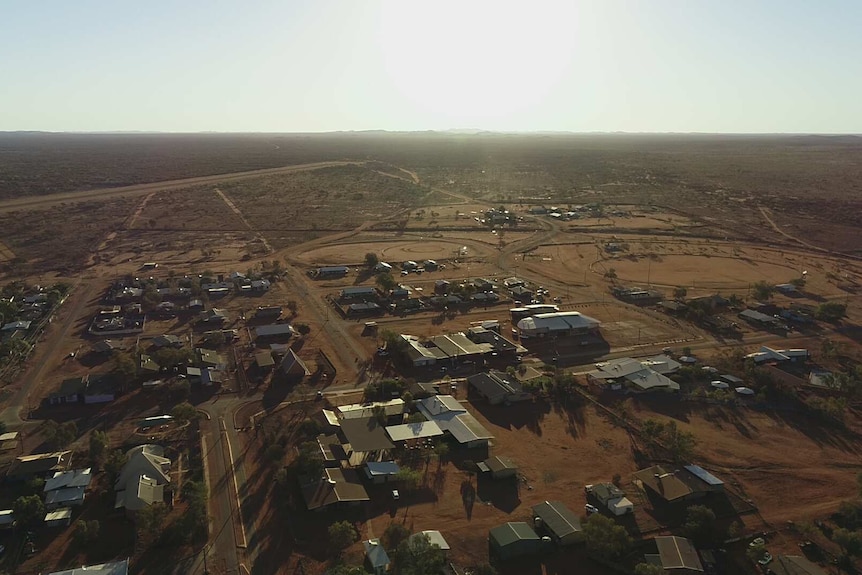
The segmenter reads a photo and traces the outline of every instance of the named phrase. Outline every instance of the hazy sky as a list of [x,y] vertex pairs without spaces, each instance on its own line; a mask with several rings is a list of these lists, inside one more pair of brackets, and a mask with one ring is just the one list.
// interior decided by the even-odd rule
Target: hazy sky
[[0,130],[320,131],[377,129],[404,130],[467,128],[506,130],[764,132],[862,133],[862,0],[691,0],[431,1],[293,0],[253,1],[8,1],[0,8]]

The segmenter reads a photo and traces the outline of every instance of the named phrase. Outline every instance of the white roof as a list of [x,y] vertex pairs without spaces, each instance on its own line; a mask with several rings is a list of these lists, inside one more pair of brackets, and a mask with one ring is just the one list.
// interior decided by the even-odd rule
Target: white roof
[[72,514],[72,510],[68,507],[64,507],[47,513],[44,519],[45,522],[56,520],[60,520],[70,518]]
[[410,536],[410,540],[421,535],[426,535],[431,545],[435,545],[442,550],[450,550],[450,546],[440,532],[435,530],[427,530],[416,533]]
[[378,407],[382,407],[387,416],[400,414],[404,412],[404,401],[399,398],[387,401],[362,404],[352,404],[341,406],[337,408],[341,415],[345,419],[353,419],[366,417],[370,417],[374,415],[374,408]]
[[626,496],[621,498],[615,499],[608,502],[608,507],[612,509],[624,509],[633,508],[633,504]]
[[128,575],[128,558],[122,561],[106,563],[97,565],[84,566],[68,570],[54,572],[48,575]]
[[369,462],[366,464],[368,473],[371,476],[395,475],[400,471],[400,467],[393,461],[385,461],[383,462]]
[[334,411],[325,409],[323,409],[322,413],[328,425],[335,427],[340,427],[340,422]]
[[424,413],[427,411],[431,416],[450,412],[466,412],[466,408],[456,399],[450,395],[435,395],[421,400],[416,406]]
[[425,398],[417,403],[417,409],[427,418],[435,422],[441,430],[448,431],[460,444],[484,439],[492,439],[493,435],[471,414],[467,412],[463,405],[450,395],[438,395]]
[[569,311],[571,312],[558,312],[539,314],[520,320],[517,325],[518,329],[524,331],[535,331],[539,332],[550,331],[567,331],[573,329],[588,329],[598,327],[601,323],[595,319],[577,312]]
[[14,521],[13,510],[10,509],[6,510],[0,510],[0,525],[11,525]]
[[443,435],[443,431],[435,421],[424,421],[422,422],[410,423],[390,426],[386,427],[386,431],[392,441],[395,442]]
[[19,432],[15,431],[16,432],[9,432],[1,434],[0,435],[0,442],[3,442],[15,440],[18,438]]

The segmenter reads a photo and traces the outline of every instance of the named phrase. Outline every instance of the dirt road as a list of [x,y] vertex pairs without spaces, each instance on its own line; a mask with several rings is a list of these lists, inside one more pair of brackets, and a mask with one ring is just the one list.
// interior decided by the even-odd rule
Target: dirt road
[[53,367],[59,359],[57,354],[60,347],[67,339],[75,323],[79,319],[84,308],[92,297],[93,286],[88,282],[83,282],[74,288],[61,313],[65,316],[61,324],[53,328],[53,333],[47,334],[44,338],[46,346],[36,350],[30,361],[31,367],[22,378],[20,387],[11,397],[6,408],[0,414],[0,420],[8,426],[19,426],[26,421],[20,417],[20,413],[29,403],[31,393],[41,380],[43,375],[49,367]]
[[209,184],[216,184],[229,181],[235,181],[268,175],[314,170],[330,167],[350,165],[361,165],[365,162],[343,161],[330,161],[239,172],[157,182],[127,186],[29,197],[0,201],[0,213],[30,209],[45,208],[64,203],[84,201],[95,201],[112,199],[118,197],[139,195],[182,188],[196,185]]

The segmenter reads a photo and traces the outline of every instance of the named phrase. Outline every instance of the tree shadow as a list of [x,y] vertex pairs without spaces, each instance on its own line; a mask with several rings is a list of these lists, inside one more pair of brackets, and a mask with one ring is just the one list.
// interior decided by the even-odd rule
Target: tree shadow
[[472,478],[468,477],[461,482],[460,492],[467,519],[471,521],[473,508],[476,500],[476,490],[472,482]]
[[521,503],[519,491],[520,482],[516,476],[505,478],[495,479],[488,473],[484,473],[477,476],[477,485],[476,492],[480,501],[485,502],[489,502],[498,509],[506,513],[512,513]]

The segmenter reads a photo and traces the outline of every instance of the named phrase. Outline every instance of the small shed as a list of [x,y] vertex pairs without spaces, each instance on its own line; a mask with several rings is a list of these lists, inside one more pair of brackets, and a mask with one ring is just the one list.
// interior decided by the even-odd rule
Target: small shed
[[367,462],[365,471],[366,475],[372,482],[377,484],[384,483],[395,478],[400,471],[400,467],[393,461],[383,461],[379,462]]
[[365,553],[365,559],[367,564],[375,575],[381,575],[389,569],[390,560],[379,539],[374,538],[363,542]]
[[563,546],[579,543],[583,537],[583,533],[579,517],[559,501],[546,501],[532,507],[535,525],[547,532],[556,543]]
[[47,513],[44,518],[45,526],[49,528],[60,527],[66,527],[70,525],[72,513],[71,507],[64,507]]
[[255,354],[255,361],[257,365],[260,369],[269,370],[275,366],[275,362],[272,356],[272,353],[268,351],[262,351]]
[[506,560],[538,553],[542,547],[542,540],[529,524],[522,522],[510,522],[492,529],[489,533],[489,548],[490,554],[502,560]]
[[493,479],[509,478],[515,476],[517,472],[517,466],[512,460],[507,457],[501,456],[496,456],[488,458],[484,461],[477,464],[480,471],[484,473],[489,473]]

